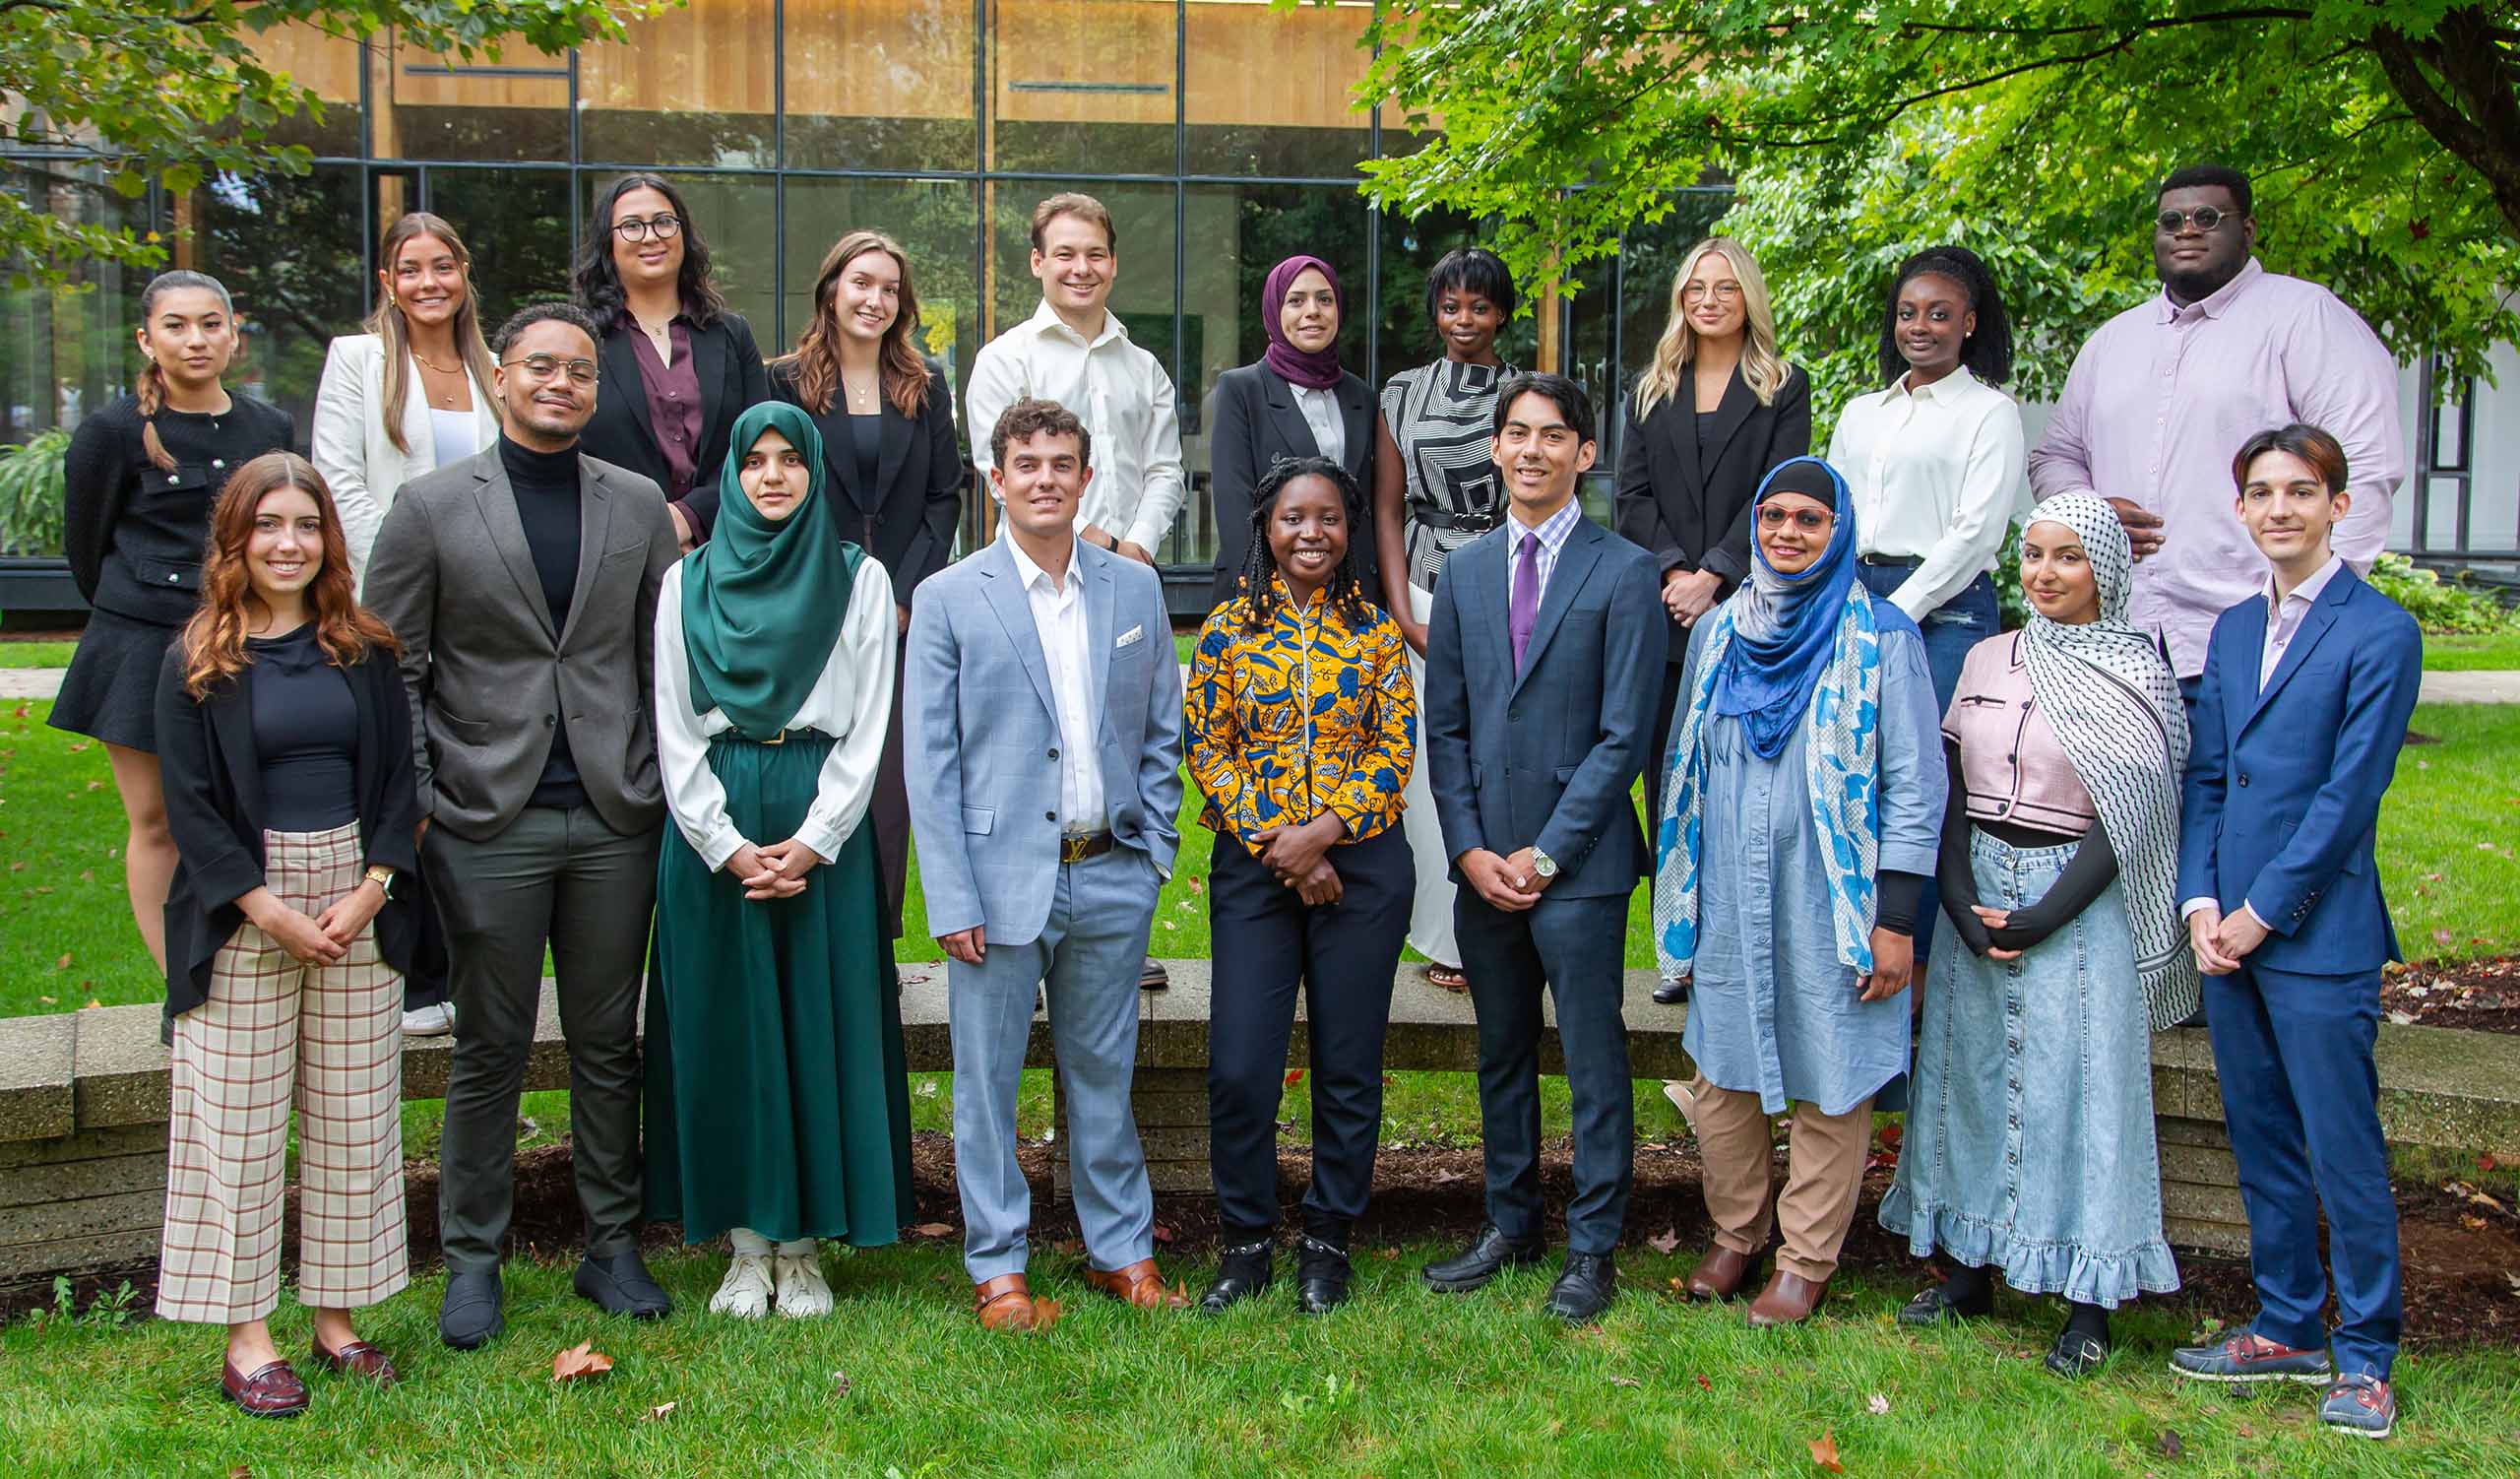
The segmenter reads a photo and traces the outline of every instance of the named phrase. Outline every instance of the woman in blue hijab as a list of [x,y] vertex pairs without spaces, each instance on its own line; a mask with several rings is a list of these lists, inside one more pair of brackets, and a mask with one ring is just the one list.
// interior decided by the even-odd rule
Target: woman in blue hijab
[[[1740,1292],[1773,1230],[1783,1234],[1773,1275],[1747,1312],[1753,1326],[1806,1319],[1823,1297],[1856,1207],[1875,1094],[1907,1068],[1913,935],[1934,863],[1946,787],[1932,684],[1918,627],[1856,580],[1856,518],[1842,477],[1822,459],[1797,458],[1773,469],[1756,496],[1751,579],[1690,634],[1658,837],[1653,918],[1665,980],[1691,982],[1693,1002],[1683,1040],[1699,1074],[1676,1094],[1700,1140],[1714,1244],[1687,1284],[1693,1297],[1722,1300]],[[1770,1210],[1770,1118],[1794,1106],[1788,1186]]]

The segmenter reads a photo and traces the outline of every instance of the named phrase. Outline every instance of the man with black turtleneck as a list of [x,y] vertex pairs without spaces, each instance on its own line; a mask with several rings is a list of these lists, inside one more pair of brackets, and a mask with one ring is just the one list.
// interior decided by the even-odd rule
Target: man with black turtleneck
[[652,481],[582,454],[577,443],[597,399],[597,329],[578,308],[544,303],[517,313],[493,341],[504,428],[496,446],[407,484],[384,519],[367,570],[366,601],[396,630],[411,704],[422,846],[447,930],[459,1025],[441,1149],[440,1232],[450,1276],[440,1315],[441,1339],[460,1350],[481,1346],[504,1328],[500,1258],[513,1201],[513,1154],[521,1081],[534,1039],[547,942],[570,1060],[575,1178],[589,1232],[575,1288],[610,1313],[660,1318],[670,1307],[635,1251],[641,1200],[636,1016],[664,805],[650,712],[658,589],[680,549],[662,491]]

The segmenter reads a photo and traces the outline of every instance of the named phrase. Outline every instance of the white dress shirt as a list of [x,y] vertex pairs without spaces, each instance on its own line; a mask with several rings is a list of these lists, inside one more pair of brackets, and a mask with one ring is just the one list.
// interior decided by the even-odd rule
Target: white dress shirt
[[[817,795],[794,835],[827,862],[836,858],[864,816],[872,795],[893,687],[897,615],[888,573],[870,556],[857,568],[841,635],[813,688],[785,728],[817,730],[838,739],[819,771]],[[694,712],[682,616],[682,587],[687,558],[668,569],[660,588],[654,662],[657,743],[667,807],[681,833],[712,870],[719,869],[746,842],[760,847],[788,840],[783,837],[743,838],[731,821],[723,785],[707,761],[709,739],[733,727],[721,709]]]
[[1090,525],[1153,551],[1160,548],[1185,497],[1185,485],[1174,385],[1155,355],[1130,341],[1116,316],[1106,312],[1102,331],[1089,341],[1060,319],[1044,300],[1033,316],[982,348],[973,362],[967,398],[973,460],[984,479],[993,465],[990,435],[1004,410],[1027,397],[1054,401],[1079,417],[1090,434],[1093,476],[1084,492],[1077,527]]
[[1090,834],[1106,828],[1107,812],[1098,755],[1098,734],[1092,703],[1092,650],[1079,556],[1072,546],[1064,581],[1057,581],[1034,562],[1011,537],[1004,541],[1026,592],[1047,667],[1061,738],[1059,818],[1063,834]]
[[1906,375],[1885,389],[1853,399],[1842,412],[1828,447],[1828,460],[1847,479],[1855,505],[1859,553],[1918,558],[1922,561],[1888,600],[1919,622],[1994,566],[2014,514],[2027,504],[2026,441],[2018,405],[2009,395],[1979,380],[1964,366],[1931,384],[1910,392]]
[[1336,387],[1316,388],[1290,383],[1297,409],[1313,434],[1320,456],[1344,466],[1346,447],[1343,413],[1337,399]]

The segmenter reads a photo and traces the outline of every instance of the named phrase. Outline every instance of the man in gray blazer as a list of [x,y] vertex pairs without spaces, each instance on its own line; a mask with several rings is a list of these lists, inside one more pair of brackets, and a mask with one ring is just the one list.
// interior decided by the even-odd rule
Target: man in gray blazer
[[1642,767],[1667,640],[1653,556],[1583,517],[1576,481],[1595,459],[1594,412],[1582,387],[1558,374],[1522,374],[1499,387],[1492,454],[1509,493],[1508,519],[1448,558],[1427,625],[1425,752],[1436,810],[1457,882],[1456,921],[1478,1021],[1488,1224],[1462,1254],[1424,1268],[1427,1286],[1452,1293],[1479,1289],[1505,1267],[1537,1262],[1544,1255],[1539,1171],[1539,1044],[1544,985],[1551,991],[1573,1104],[1575,1192],[1567,1210],[1568,1252],[1547,1308],[1569,1321],[1594,1319],[1615,1293],[1613,1258],[1632,1179],[1632,1090],[1622,1010],[1627,899],[1652,862],[1629,795]]
[[660,1318],[670,1307],[635,1251],[641,1197],[636,1019],[664,806],[650,711],[657,592],[680,549],[657,484],[576,450],[597,396],[597,327],[576,307],[542,303],[511,317],[493,342],[505,427],[496,446],[405,485],[384,520],[366,572],[365,601],[395,631],[411,707],[423,855],[448,933],[458,1025],[441,1148],[440,1233],[450,1276],[440,1315],[441,1339],[460,1350],[479,1347],[504,1328],[500,1255],[511,1212],[519,1093],[536,1027],[545,944],[550,948],[570,1061],[574,1175],[589,1230],[575,1288],[611,1313]]
[[1160,580],[1149,566],[1079,542],[1073,524],[1090,472],[1091,438],[1078,418],[1053,402],[1026,399],[1011,404],[988,433],[1006,526],[1003,539],[921,583],[912,612],[904,679],[910,804],[929,927],[947,952],[958,1184],[966,1219],[966,1260],[981,1324],[992,1329],[1031,1328],[1036,1313],[1026,1276],[1030,1192],[1015,1155],[1016,1098],[1038,985],[1045,985],[1090,1286],[1141,1308],[1179,1307],[1186,1297],[1166,1290],[1153,1257],[1151,1190],[1131,1107],[1140,973],[1158,896],[1177,849],[1183,697]]

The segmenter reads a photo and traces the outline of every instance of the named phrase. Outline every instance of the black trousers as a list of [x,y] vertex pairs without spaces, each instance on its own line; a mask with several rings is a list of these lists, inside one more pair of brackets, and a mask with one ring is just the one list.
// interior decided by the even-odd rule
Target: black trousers
[[1569,1253],[1609,1254],[1620,1239],[1633,1177],[1633,1094],[1623,1015],[1623,963],[1628,895],[1543,899],[1527,912],[1498,911],[1465,883],[1456,899],[1457,932],[1478,1021],[1480,1086],[1488,1215],[1501,1232],[1517,1240],[1538,1239],[1543,1233],[1539,1078],[1544,988],[1550,990],[1572,1101],[1574,1192],[1566,1213]]
[[1653,711],[1649,752],[1646,758],[1644,802],[1646,806],[1645,833],[1649,841],[1658,836],[1670,747],[1675,727],[1674,708],[1680,696],[1683,664],[1673,662],[1663,665],[1660,697]]
[[1308,908],[1229,834],[1217,837],[1210,885],[1213,965],[1210,1061],[1211,1161],[1223,1224],[1229,1243],[1264,1237],[1277,1223],[1277,1124],[1298,989],[1302,992],[1308,1030],[1314,1171],[1304,1201],[1307,1229],[1343,1229],[1362,1213],[1369,1199],[1382,1107],[1382,1056],[1394,980],[1414,899],[1415,866],[1405,832],[1395,825],[1361,841],[1334,847],[1328,856],[1341,876],[1344,894],[1337,903]]

